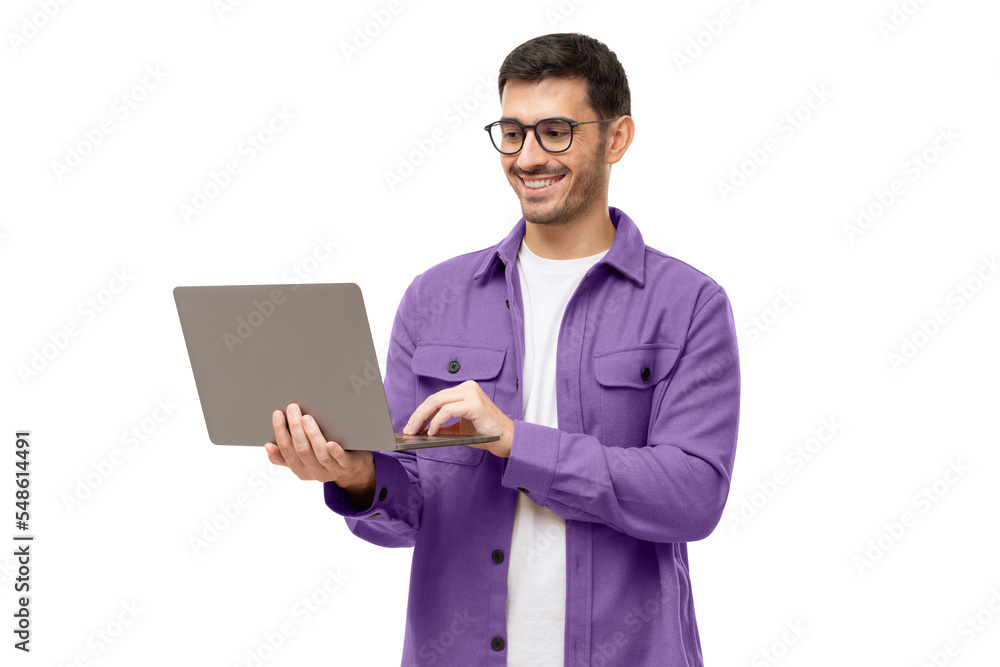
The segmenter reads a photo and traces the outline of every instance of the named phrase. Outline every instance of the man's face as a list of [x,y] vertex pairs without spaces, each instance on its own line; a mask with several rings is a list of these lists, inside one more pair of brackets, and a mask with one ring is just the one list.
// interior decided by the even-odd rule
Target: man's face
[[[537,224],[548,224],[568,222],[589,211],[606,197],[607,173],[599,123],[575,127],[571,147],[563,153],[548,153],[539,146],[533,131],[528,130],[521,150],[515,155],[501,155],[501,160],[509,181],[521,202],[522,213],[527,221]],[[537,82],[511,80],[505,84],[502,100],[502,118],[532,125],[545,118],[557,117],[581,122],[599,119],[586,102],[586,82],[582,80],[550,77]]]

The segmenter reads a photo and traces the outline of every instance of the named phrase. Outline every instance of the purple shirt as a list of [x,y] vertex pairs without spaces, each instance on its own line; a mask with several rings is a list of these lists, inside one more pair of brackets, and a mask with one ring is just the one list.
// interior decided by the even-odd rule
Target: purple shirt
[[715,281],[692,267],[645,245],[635,223],[619,209],[608,208],[617,231],[611,248],[585,275],[567,305],[559,333],[557,364],[558,429],[524,422],[520,387],[524,353],[524,325],[516,253],[526,227],[523,217],[499,245],[446,260],[417,276],[404,293],[393,323],[385,376],[386,397],[396,432],[400,432],[414,410],[429,394],[472,379],[515,424],[511,456],[506,459],[466,445],[397,452],[373,452],[377,488],[372,506],[358,510],[335,483],[324,483],[325,501],[360,538],[385,547],[413,547],[402,665],[505,665],[507,566],[518,492],[566,519],[566,606],[564,648],[565,665],[689,667],[703,664],[690,581],[686,543],[708,537],[720,520],[729,491],[738,431],[740,378],[735,327],[727,294]]

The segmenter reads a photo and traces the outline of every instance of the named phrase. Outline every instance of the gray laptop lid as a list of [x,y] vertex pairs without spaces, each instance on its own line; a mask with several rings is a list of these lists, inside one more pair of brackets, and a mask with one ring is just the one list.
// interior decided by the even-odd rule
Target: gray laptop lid
[[275,440],[270,414],[296,401],[305,413],[315,416],[324,436],[349,449],[395,450],[394,435],[360,287],[353,283],[333,284],[202,286],[178,286],[173,292],[210,439],[216,445],[260,445]]

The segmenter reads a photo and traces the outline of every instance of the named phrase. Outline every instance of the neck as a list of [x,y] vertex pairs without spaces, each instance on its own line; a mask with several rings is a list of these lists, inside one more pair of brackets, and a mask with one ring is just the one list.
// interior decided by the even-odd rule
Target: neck
[[605,204],[583,215],[566,222],[555,224],[538,224],[527,221],[524,237],[524,242],[534,254],[547,259],[574,259],[596,255],[610,248],[615,237],[616,231],[609,214],[607,205]]

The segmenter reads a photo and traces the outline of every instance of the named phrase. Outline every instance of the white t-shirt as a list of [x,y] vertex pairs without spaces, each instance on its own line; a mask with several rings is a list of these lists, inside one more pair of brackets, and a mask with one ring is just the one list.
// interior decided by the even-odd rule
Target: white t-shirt
[[[533,666],[562,666],[564,662],[564,646],[566,589],[565,521],[549,509],[536,504],[525,494],[519,492],[516,510],[508,570],[507,627],[507,664],[512,667]],[[560,260],[542,258],[530,252],[523,240],[516,256],[524,307],[525,345],[524,373],[521,382],[525,421],[557,428],[556,369],[558,337],[565,308],[583,276],[606,252],[584,258]]]

